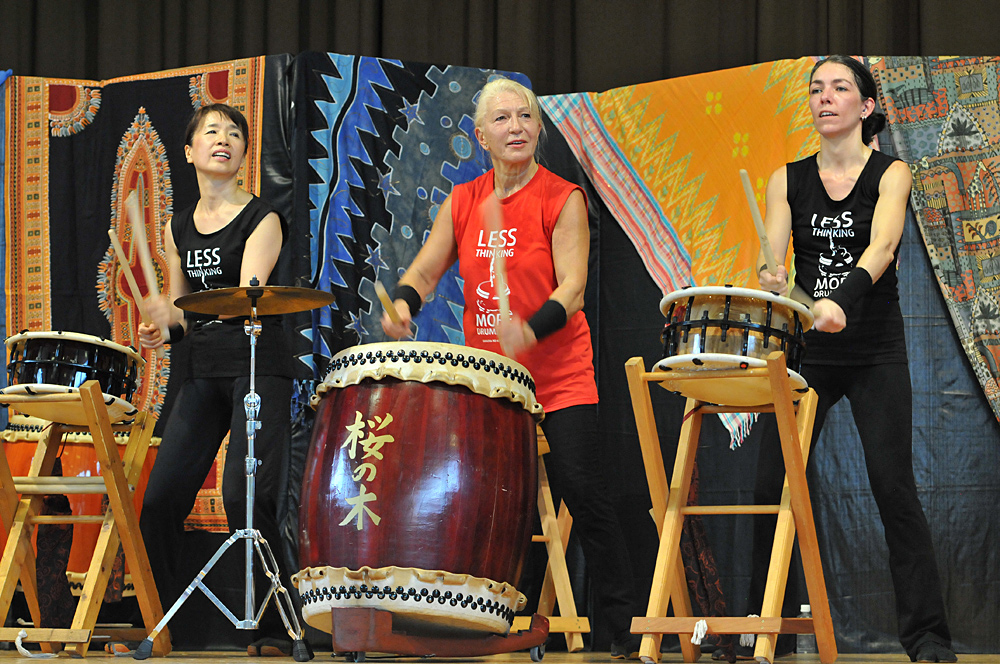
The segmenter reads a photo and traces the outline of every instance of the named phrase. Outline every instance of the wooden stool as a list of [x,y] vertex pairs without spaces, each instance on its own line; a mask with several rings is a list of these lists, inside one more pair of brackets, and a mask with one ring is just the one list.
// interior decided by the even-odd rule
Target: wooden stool
[[[815,633],[821,662],[831,664],[838,657],[805,473],[817,398],[811,388],[795,406],[783,354],[775,351],[767,359],[767,366],[760,369],[677,372],[644,372],[642,357],[631,358],[625,366],[660,542],[646,617],[634,617],[631,632],[644,634],[639,655],[645,661],[658,661],[662,633],[679,633],[684,661],[696,662],[701,650],[689,641],[698,621],[706,620],[708,632],[728,634],[758,633],[754,657],[759,661],[773,662],[776,635],[782,633]],[[778,514],[778,519],[766,585],[761,617],[693,617],[679,549],[682,526],[685,514]],[[703,415],[726,412],[775,412],[786,470],[786,477],[780,505],[686,506]],[[667,483],[647,384],[667,380],[700,380],[721,375],[722,371],[729,377],[768,378],[773,403],[749,407],[716,406],[692,399],[687,402],[669,489]],[[781,610],[793,542],[797,530],[813,618],[781,618]],[[674,599],[674,618],[666,618],[669,600]]]
[[[6,542],[0,562],[0,613],[7,615],[19,578],[36,628],[28,629],[26,641],[39,642],[45,651],[52,652],[55,644],[73,644],[69,651],[83,657],[95,632],[95,626],[119,544],[124,548],[146,629],[112,630],[101,633],[122,640],[141,640],[164,617],[140,532],[133,500],[133,486],[137,483],[156,419],[141,411],[131,425],[112,425],[99,383],[91,379],[76,393],[38,396],[20,395],[0,395],[0,403],[10,404],[35,399],[65,402],[84,411],[101,471],[101,477],[60,477],[51,475],[63,433],[81,429],[54,422],[38,443],[28,476],[13,478],[5,456],[0,454],[0,510],[6,534]],[[40,628],[35,560],[30,537],[36,523],[59,524],[97,521],[102,527],[71,626],[66,628]],[[55,493],[90,493],[107,495],[110,509],[103,515],[39,515],[43,495]],[[169,633],[163,630],[154,643],[154,652],[163,655],[170,653]],[[120,457],[114,437],[114,430],[130,430],[124,457]],[[15,641],[20,628],[0,628],[0,641]]]
[[[572,516],[562,500],[557,514],[542,456],[551,450],[550,449],[540,425],[537,430],[538,448],[538,508],[543,535],[532,537],[532,542],[544,542],[548,553],[548,562],[536,613],[549,618],[549,633],[560,632],[565,635],[568,653],[582,650],[584,646],[582,634],[590,632],[589,618],[578,616],[567,567],[565,556],[572,526]],[[512,629],[527,629],[530,621],[529,617],[516,617]],[[559,616],[553,616],[553,610],[558,606]]]

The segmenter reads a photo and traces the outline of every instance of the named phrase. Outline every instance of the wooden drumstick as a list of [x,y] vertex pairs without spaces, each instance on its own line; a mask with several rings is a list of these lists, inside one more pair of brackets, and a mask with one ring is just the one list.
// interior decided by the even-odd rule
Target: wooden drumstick
[[[507,292],[507,278],[505,256],[501,247],[494,247],[493,256],[494,286],[496,290],[501,320],[507,321],[510,317],[509,299]],[[495,195],[487,198],[482,205],[482,211],[486,228],[499,237],[503,227],[502,208],[499,200]]]
[[385,288],[381,282],[377,280],[374,283],[375,291],[387,315],[394,324],[399,325],[403,322],[394,304],[390,298]]
[[499,314],[502,320],[508,320],[510,316],[510,312],[509,301],[507,291],[507,283],[505,259],[502,248],[494,248],[493,256],[494,266],[494,280],[497,293],[499,308]]
[[[144,197],[144,187],[143,177],[141,172],[138,176],[136,189],[131,192],[125,203],[126,216],[132,229],[132,237],[137,246],[137,253],[147,287],[148,296],[159,296],[158,281],[151,254],[146,233],[145,225],[144,202],[140,196]],[[157,358],[163,358],[165,351],[162,346],[156,350]],[[169,337],[169,332],[160,327],[161,334],[165,340]]]
[[[775,274],[779,264],[775,257],[760,214],[755,195],[748,173],[745,169],[740,169],[740,174],[745,195],[750,208],[753,221],[760,242],[761,250],[764,255],[766,269],[770,274]],[[814,304],[814,300],[797,284],[793,284],[789,293],[789,298],[810,307]]]
[[144,207],[139,196],[143,195],[143,179],[140,173],[136,189],[132,191],[125,201],[126,214],[132,230],[132,236],[137,246],[137,252],[147,286],[149,296],[159,296],[158,282],[145,229],[145,222]]
[[[124,251],[114,230],[109,228],[108,234],[114,248],[115,252],[135,301],[139,310],[141,321],[148,324],[151,320],[132,272],[128,258]],[[156,354],[158,358],[162,358],[166,352],[162,345],[156,349]],[[168,338],[164,335],[164,339]]]

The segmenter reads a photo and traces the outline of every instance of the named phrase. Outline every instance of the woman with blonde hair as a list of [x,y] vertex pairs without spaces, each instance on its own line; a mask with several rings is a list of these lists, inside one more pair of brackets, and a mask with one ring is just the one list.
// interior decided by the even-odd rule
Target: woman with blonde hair
[[[480,91],[475,116],[475,138],[492,159],[493,169],[471,182],[456,186],[440,207],[428,239],[395,288],[394,303],[402,323],[394,324],[386,314],[381,321],[386,334],[397,339],[410,333],[410,322],[451,264],[458,260],[465,294],[464,327],[466,345],[506,354],[526,366],[536,383],[536,396],[547,414],[541,426],[552,450],[545,463],[554,490],[562,495],[574,518],[574,531],[579,537],[594,586],[595,599],[609,621],[612,637],[612,658],[638,657],[639,637],[629,633],[631,618],[637,613],[631,565],[623,534],[610,498],[612,494],[601,460],[602,444],[597,429],[597,395],[590,332],[583,310],[590,242],[586,199],[581,188],[551,173],[536,161],[535,153],[543,127],[535,94],[521,84],[505,78],[495,78]],[[494,249],[505,252],[510,317],[501,317],[496,303]],[[487,222],[487,217],[503,218],[502,229]],[[496,324],[481,325],[484,315]]]

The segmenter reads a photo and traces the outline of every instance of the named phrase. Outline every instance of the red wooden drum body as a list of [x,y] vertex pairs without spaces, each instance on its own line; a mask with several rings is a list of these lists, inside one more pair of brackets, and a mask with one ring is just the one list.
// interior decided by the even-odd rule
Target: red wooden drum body
[[684,288],[666,295],[660,302],[660,308],[667,321],[661,336],[664,346],[663,358],[655,365],[654,370],[679,373],[704,372],[700,380],[664,380],[662,386],[692,398],[724,405],[747,406],[769,403],[771,399],[769,382],[765,376],[757,378],[731,376],[723,377],[713,376],[713,371],[764,367],[769,354],[777,350],[784,353],[790,380],[794,388],[805,391],[807,384],[798,373],[805,350],[804,332],[812,326],[813,317],[808,308],[790,299],[765,291],[725,286]]
[[348,348],[333,359],[328,377],[317,391],[318,412],[304,475],[300,513],[300,564],[305,568],[292,578],[302,597],[304,619],[311,625],[330,632],[330,609],[343,605],[383,608],[424,630],[444,628],[506,633],[525,597],[515,590],[530,540],[537,489],[536,423],[542,408],[535,402],[531,377],[523,367],[503,356],[467,347],[427,343],[384,343]]

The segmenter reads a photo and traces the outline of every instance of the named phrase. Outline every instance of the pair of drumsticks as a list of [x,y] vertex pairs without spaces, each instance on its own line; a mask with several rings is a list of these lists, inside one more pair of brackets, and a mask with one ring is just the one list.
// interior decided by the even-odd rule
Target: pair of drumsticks
[[[136,189],[130,193],[125,202],[126,216],[132,230],[132,239],[137,248],[139,260],[148,289],[148,296],[155,297],[159,295],[158,282],[152,259],[145,228],[144,204],[138,199],[144,190],[142,174],[139,174]],[[113,227],[107,231],[131,292],[139,310],[142,323],[148,324],[152,322],[134,276],[128,259]],[[164,349],[161,345],[156,351],[157,358],[164,357]],[[166,331],[161,329],[161,334],[165,340],[168,336]]]
[[[497,294],[499,308],[500,320],[508,320],[510,316],[509,298],[507,291],[507,281],[505,257],[502,248],[494,246],[493,255],[494,286]],[[484,219],[484,224],[488,230],[497,232],[497,237],[503,228],[502,206],[496,196],[489,196],[481,207]],[[402,323],[397,311],[386,290],[380,281],[375,281],[375,291],[384,309],[392,322],[398,325]]]
[[[758,235],[762,252],[765,259],[765,265],[768,272],[775,274],[779,264],[776,259],[766,233],[757,203],[756,198],[748,173],[745,169],[740,169],[740,174],[744,190],[751,212],[756,231]],[[798,284],[793,284],[788,297],[811,308],[815,301]]]

